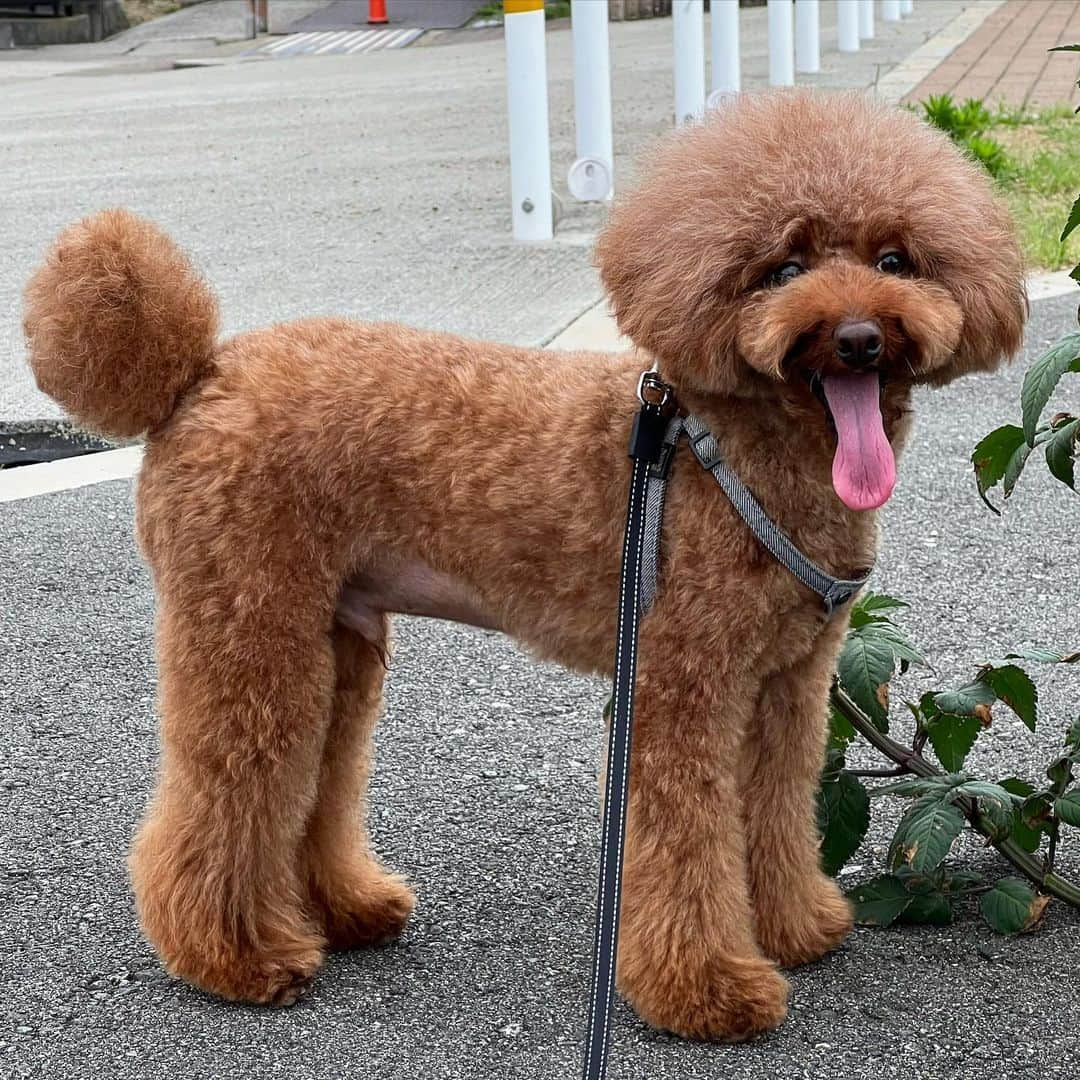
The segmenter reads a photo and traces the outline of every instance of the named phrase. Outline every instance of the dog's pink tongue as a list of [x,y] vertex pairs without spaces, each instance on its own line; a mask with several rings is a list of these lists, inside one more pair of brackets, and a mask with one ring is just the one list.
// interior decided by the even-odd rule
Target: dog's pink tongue
[[848,507],[858,510],[869,510],[882,506],[892,494],[896,478],[895,456],[884,431],[880,407],[880,381],[876,371],[863,374],[828,376],[823,379],[823,388],[836,426],[838,443],[833,463],[832,478],[835,491]]

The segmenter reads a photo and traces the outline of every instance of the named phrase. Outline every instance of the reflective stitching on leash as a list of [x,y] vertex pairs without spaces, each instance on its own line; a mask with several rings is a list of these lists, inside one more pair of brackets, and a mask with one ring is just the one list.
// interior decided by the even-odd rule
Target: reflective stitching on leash
[[[600,958],[602,950],[602,934],[597,933],[594,959],[594,976],[588,1027],[590,1032],[596,1019],[596,1008],[603,1007],[601,1034],[602,1045],[601,1074],[606,1066],[607,1052],[607,1034],[610,1021],[610,998],[615,967],[613,961],[608,977],[607,991],[602,1007],[597,995],[600,973]],[[616,719],[621,697],[613,697],[610,723],[609,746],[605,792],[605,808],[612,807],[615,774],[612,751],[616,733]],[[644,493],[640,480],[642,471],[648,468],[643,461],[635,459],[632,474],[632,498],[624,538],[624,551],[629,548],[631,527],[634,519],[638,501]],[[630,576],[635,578],[635,604],[639,575],[628,565],[620,583],[619,627],[624,617]],[[617,808],[619,812],[618,836],[619,840],[619,858],[617,864],[617,873],[621,873],[623,826],[623,796],[620,790]],[[609,835],[605,828],[602,839],[600,876],[603,883],[605,876]],[[619,672],[623,653],[623,637],[618,634],[614,669]],[[624,761],[628,749],[631,725],[627,724],[624,739]],[[636,638],[632,634],[631,653],[631,666],[636,658]],[[586,1063],[586,1074],[592,1058],[593,1047],[590,1041]],[[639,531],[637,557],[640,558],[643,531]],[[612,950],[614,955],[617,946],[613,932]],[[620,685],[616,683],[616,695],[621,693]]]
[[[630,767],[631,719],[629,715],[625,726],[623,756],[626,784],[619,784],[617,855],[615,881],[620,883],[624,848],[624,836],[628,796]],[[605,1068],[609,1050],[608,1029],[612,1010],[610,1004],[617,963],[618,936],[613,929],[612,962],[609,969],[605,1011],[602,1032],[602,1074]],[[636,624],[639,598],[641,555],[644,538],[644,526],[639,530],[633,575],[634,582],[633,603],[634,618]],[[626,692],[628,700],[632,704],[636,674],[636,656],[637,636],[636,627],[630,641],[630,659]],[[617,889],[615,922],[619,922],[619,909],[621,905],[621,890]],[[639,465],[647,471],[648,467],[643,462],[635,461],[635,469]],[[644,496],[645,485],[641,485]]]

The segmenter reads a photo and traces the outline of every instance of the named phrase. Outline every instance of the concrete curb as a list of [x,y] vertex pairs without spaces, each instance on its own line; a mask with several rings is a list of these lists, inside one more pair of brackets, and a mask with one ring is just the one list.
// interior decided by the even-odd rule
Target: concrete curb
[[940,32],[911,53],[908,57],[880,79],[874,88],[877,96],[892,104],[898,104],[926,78],[938,65],[978,29],[990,14],[1000,7],[1004,0],[976,0],[966,7]]

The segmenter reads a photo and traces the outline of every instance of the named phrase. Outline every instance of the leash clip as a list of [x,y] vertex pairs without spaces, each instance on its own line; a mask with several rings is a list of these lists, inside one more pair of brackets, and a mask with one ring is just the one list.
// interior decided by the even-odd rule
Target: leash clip
[[636,395],[642,405],[654,407],[667,412],[674,403],[673,388],[661,378],[654,362],[653,367],[641,373],[637,384]]

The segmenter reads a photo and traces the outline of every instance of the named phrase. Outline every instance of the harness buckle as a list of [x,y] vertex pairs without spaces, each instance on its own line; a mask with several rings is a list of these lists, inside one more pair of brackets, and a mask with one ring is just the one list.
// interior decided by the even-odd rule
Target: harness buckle
[[714,441],[714,450],[711,455],[706,455],[699,445],[707,439],[714,438],[710,431],[706,429],[689,438],[689,443],[692,451],[703,468],[710,472],[718,465],[723,463],[723,458],[720,452],[718,444]]

